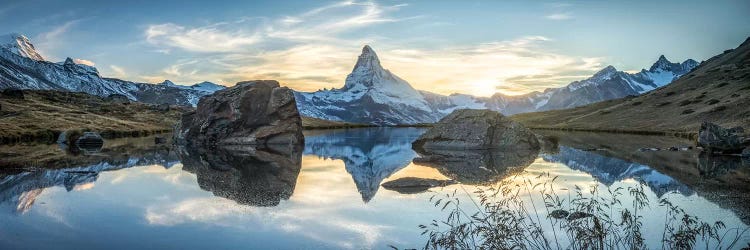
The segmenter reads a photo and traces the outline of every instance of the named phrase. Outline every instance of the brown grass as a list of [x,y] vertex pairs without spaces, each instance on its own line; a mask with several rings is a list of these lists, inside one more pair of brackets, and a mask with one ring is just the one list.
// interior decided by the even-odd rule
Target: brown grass
[[0,129],[0,144],[29,141],[42,142],[53,142],[62,131],[93,131],[101,133],[105,138],[111,138],[141,136],[170,131],[185,108],[174,107],[166,112],[156,110],[152,105],[141,103],[118,104],[108,102],[100,97],[82,93],[41,90],[37,91],[25,90],[23,99],[11,98],[0,94]]

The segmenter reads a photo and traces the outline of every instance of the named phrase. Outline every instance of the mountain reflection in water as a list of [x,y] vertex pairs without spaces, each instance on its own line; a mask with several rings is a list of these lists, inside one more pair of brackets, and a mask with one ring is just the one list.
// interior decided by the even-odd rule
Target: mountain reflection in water
[[363,201],[368,202],[374,197],[378,190],[382,181],[410,163],[416,154],[411,148],[411,143],[426,130],[419,128],[373,128],[369,129],[352,129],[330,130],[310,131],[305,134],[305,147],[304,154],[310,154],[325,158],[344,160],[346,171],[351,174]]
[[[416,225],[442,216],[428,201],[432,193],[405,194],[379,189],[381,183],[402,177],[420,177],[457,180],[470,192],[513,175],[546,172],[561,175],[560,181],[567,185],[589,185],[593,183],[609,186],[631,185],[630,179],[645,184],[655,197],[677,197],[692,209],[700,208],[734,226],[748,224],[749,164],[736,157],[713,157],[700,154],[696,151],[664,152],[637,152],[638,147],[675,146],[686,141],[668,138],[623,136],[612,140],[610,135],[553,133],[546,138],[541,152],[426,151],[417,153],[411,149],[411,142],[426,130],[421,128],[368,128],[362,129],[305,131],[306,142],[303,148],[264,149],[241,147],[215,149],[195,148],[155,148],[152,143],[127,150],[112,145],[133,145],[112,141],[94,156],[60,154],[42,161],[32,159],[25,165],[16,156],[12,166],[26,166],[20,171],[0,173],[0,209],[0,218],[8,222],[0,232],[18,232],[16,244],[49,232],[42,228],[28,229],[31,219],[55,225],[55,221],[75,220],[73,224],[96,226],[102,218],[121,218],[117,225],[128,232],[147,232],[153,236],[120,234],[125,248],[157,242],[159,237],[183,233],[182,242],[171,242],[169,246],[199,247],[214,241],[210,247],[229,248],[256,243],[267,248],[295,248],[310,245],[325,248],[385,248],[388,244],[403,247],[419,247],[425,241]],[[66,219],[51,218],[46,210],[61,204],[68,206]],[[86,232],[74,230],[65,237],[96,238]],[[64,169],[34,168],[64,163]],[[432,192],[451,192],[456,188],[432,188]],[[52,242],[63,241],[60,235],[50,235]],[[0,236],[0,247],[12,243]],[[248,237],[221,237],[229,233]],[[27,152],[14,147],[16,152]],[[51,226],[49,230],[62,230]]]

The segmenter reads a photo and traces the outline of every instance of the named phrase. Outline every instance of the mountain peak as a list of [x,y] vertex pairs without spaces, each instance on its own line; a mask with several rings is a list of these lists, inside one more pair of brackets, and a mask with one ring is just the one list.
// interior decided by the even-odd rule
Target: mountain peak
[[171,86],[175,86],[176,84],[169,80],[165,80],[161,83],[160,84],[160,85]]
[[362,52],[358,58],[357,62],[354,67],[353,71],[364,70],[375,71],[379,70],[383,70],[378,57],[374,50],[368,45],[366,45],[362,48]]
[[35,60],[40,61],[44,61],[43,57],[37,53],[33,45],[27,37],[21,34],[17,33],[8,33],[10,34],[0,35],[0,49],[6,49],[17,55],[29,58]]
[[606,67],[594,74],[594,77],[605,77],[610,76],[615,73],[617,72],[617,70],[614,66],[610,65],[609,65]]
[[658,69],[666,70],[670,70],[672,67],[674,63],[673,63],[667,59],[664,55],[661,55],[655,63],[650,67],[650,71],[654,71]]
[[76,65],[75,61],[72,58],[68,57],[67,57],[63,64],[66,65]]
[[698,66],[699,62],[696,61],[692,59],[688,59],[681,63],[681,64],[685,70],[686,68],[688,71]]

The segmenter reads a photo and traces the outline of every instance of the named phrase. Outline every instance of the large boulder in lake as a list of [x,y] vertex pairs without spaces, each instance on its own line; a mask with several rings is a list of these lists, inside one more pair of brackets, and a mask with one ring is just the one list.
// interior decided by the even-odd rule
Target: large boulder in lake
[[447,149],[454,150],[477,149],[508,149],[531,150],[538,150],[540,146],[536,136],[529,130],[519,123],[515,122],[495,111],[487,110],[461,109],[454,111],[450,114],[442,119],[416,140],[413,144],[414,149]]
[[218,91],[211,95],[201,98],[195,111],[184,114],[176,130],[175,140],[180,143],[185,143],[193,145],[254,145],[258,146],[269,145],[296,145],[304,142],[301,120],[292,90],[285,87],[280,87],[278,81],[268,80],[240,82],[233,87]]
[[744,130],[742,127],[724,128],[716,124],[708,122],[703,122],[699,131],[698,140],[698,145],[702,147],[705,150],[714,153],[740,153],[750,142],[750,138],[744,135]]

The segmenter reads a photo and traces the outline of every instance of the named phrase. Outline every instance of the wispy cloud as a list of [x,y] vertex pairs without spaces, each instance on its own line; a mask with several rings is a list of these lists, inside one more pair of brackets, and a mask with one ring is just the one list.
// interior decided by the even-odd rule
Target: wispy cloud
[[146,31],[146,37],[147,41],[153,44],[181,48],[189,51],[202,52],[230,52],[239,50],[245,48],[258,42],[260,38],[258,34],[251,33],[249,34],[243,30],[228,30],[224,29],[229,24],[220,24],[208,26],[192,28],[188,28],[172,23],[165,23],[167,24],[150,25]]
[[[44,57],[49,59],[49,57],[55,55],[49,55],[49,52],[53,51],[64,43],[64,37],[69,30],[84,19],[77,19],[75,20],[71,20],[64,23],[55,27],[48,31],[40,34],[34,39],[35,43],[35,47]],[[52,57],[54,59],[60,59]]]
[[[142,77],[146,81],[157,82],[167,79],[183,83],[191,83],[207,80],[229,85],[239,81],[253,79],[275,79],[297,90],[310,91],[324,88],[341,87],[364,43],[372,45],[379,54],[384,65],[419,89],[426,89],[445,94],[459,92],[480,95],[490,95],[499,89],[507,93],[519,93],[533,88],[532,84],[526,87],[518,77],[528,75],[563,75],[557,79],[548,79],[548,85],[563,84],[573,76],[579,76],[581,71],[596,71],[600,65],[600,58],[584,58],[567,56],[546,50],[544,46],[555,41],[545,36],[527,36],[472,45],[439,47],[429,49],[413,47],[407,40],[372,36],[368,32],[355,33],[361,29],[392,23],[407,22],[422,16],[399,17],[395,15],[406,4],[385,6],[376,3],[340,2],[316,8],[296,15],[282,16],[276,19],[260,18],[250,18],[195,27],[189,27],[171,23],[149,25],[144,32],[147,42],[157,50],[179,49],[189,55],[162,69]],[[571,67],[585,68],[573,71]]]
[[566,20],[573,19],[573,15],[570,13],[555,13],[553,14],[552,14],[545,16],[546,19],[555,20]]
[[111,76],[116,77],[123,77],[127,76],[125,69],[124,69],[121,67],[114,65],[110,65],[109,68],[112,71],[113,75]]

